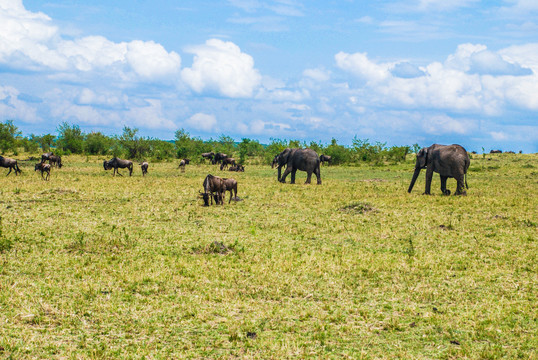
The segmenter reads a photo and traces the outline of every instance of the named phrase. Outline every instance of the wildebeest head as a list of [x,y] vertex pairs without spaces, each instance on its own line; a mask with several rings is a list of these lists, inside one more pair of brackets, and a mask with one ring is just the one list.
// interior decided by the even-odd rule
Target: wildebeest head
[[104,160],[103,164],[104,170],[109,170],[111,169],[110,162],[111,161]]

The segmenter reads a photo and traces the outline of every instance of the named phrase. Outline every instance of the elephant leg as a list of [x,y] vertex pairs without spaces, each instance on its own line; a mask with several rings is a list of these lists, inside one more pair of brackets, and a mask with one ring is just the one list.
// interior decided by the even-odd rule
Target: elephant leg
[[307,171],[307,178],[305,182],[305,184],[309,184],[311,183],[311,179],[312,173],[311,171]]
[[293,169],[291,172],[291,182],[289,183],[294,184],[295,184],[295,178],[297,169]]
[[316,174],[317,180],[317,185],[321,185],[322,182],[321,181],[320,169],[318,166],[314,171],[315,176]]
[[456,195],[462,195],[466,196],[466,193],[464,185],[465,185],[464,179],[464,175],[462,174],[460,174],[460,175],[456,177],[457,183],[457,188],[455,194]]
[[449,177],[445,176],[440,176],[441,182],[441,190],[444,195],[450,195],[450,191],[446,189],[447,179]]
[[283,174],[282,175],[281,179],[280,177],[280,182],[285,183],[286,178],[288,174],[292,171],[292,168],[291,167],[287,167]]
[[430,195],[431,193],[431,186],[433,175],[433,170],[430,166],[429,168],[428,166],[426,174],[426,178],[425,193],[423,194]]

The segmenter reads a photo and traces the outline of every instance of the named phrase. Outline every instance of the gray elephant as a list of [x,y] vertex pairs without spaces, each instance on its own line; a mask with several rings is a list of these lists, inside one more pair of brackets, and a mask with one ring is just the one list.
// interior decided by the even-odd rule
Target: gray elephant
[[457,187],[455,195],[466,195],[464,185],[468,188],[466,178],[466,174],[470,164],[470,159],[467,152],[462,146],[454,144],[452,145],[444,145],[434,144],[429,147],[421,149],[417,154],[416,159],[415,170],[408,191],[410,193],[417,179],[421,169],[426,168],[426,179],[425,194],[430,195],[431,184],[434,171],[440,174],[441,184],[441,190],[443,194],[450,195],[450,190],[446,189],[447,178],[455,178],[457,182]]
[[[321,185],[320,160],[318,155],[314,150],[308,149],[293,149],[287,148],[283,151],[274,157],[272,167],[278,164],[278,180],[284,184],[288,174],[291,173],[291,184],[295,184],[295,175],[297,170],[299,170],[307,172],[307,178],[305,184],[310,184],[312,173],[316,174],[317,180],[317,184]],[[286,166],[285,172],[281,175],[281,169],[285,164]]]

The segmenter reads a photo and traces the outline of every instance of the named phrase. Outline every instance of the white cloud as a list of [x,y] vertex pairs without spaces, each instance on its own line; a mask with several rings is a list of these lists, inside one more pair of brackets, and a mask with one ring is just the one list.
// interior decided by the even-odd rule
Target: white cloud
[[44,14],[27,11],[20,0],[3,1],[0,5],[0,62],[12,67],[25,70],[50,70],[69,73],[78,72],[91,72],[97,70],[96,77],[109,76],[115,78],[119,77],[123,79],[157,81],[170,78],[178,75],[181,62],[180,56],[174,52],[167,52],[162,46],[151,41],[146,42],[135,40],[136,41],[115,43],[101,36],[90,36],[68,40],[64,39],[58,27],[54,26],[51,19]]
[[451,1],[443,0],[419,0],[418,9],[424,11],[448,11],[463,7],[467,7],[472,5],[475,3],[479,2],[479,0],[449,0]]
[[318,82],[324,82],[330,80],[330,71],[328,71],[324,69],[316,68],[318,69],[307,69],[303,71],[303,76],[307,77]]
[[186,120],[186,124],[195,129],[207,132],[215,132],[216,130],[217,121],[215,116],[210,114],[201,113],[197,113],[192,116]]
[[37,109],[33,106],[24,101],[19,98],[20,92],[16,88],[9,86],[0,86],[0,116],[2,116],[3,120],[10,119],[14,119],[21,120],[28,123],[36,123],[42,120],[37,115]]
[[390,64],[377,64],[369,60],[366,53],[357,53],[351,54],[340,52],[334,56],[338,67],[349,72],[366,81],[379,82],[389,77],[390,73],[388,70],[391,66]]
[[231,42],[227,42],[217,39],[210,39],[203,45],[192,47],[186,51],[195,54],[194,60],[191,68],[184,68],[181,73],[183,81],[189,85],[196,92],[201,93],[207,91],[215,91],[224,96],[235,98],[244,98],[252,96],[255,89],[259,87],[262,78],[258,71],[254,67],[254,61],[251,56],[242,52],[238,46]]

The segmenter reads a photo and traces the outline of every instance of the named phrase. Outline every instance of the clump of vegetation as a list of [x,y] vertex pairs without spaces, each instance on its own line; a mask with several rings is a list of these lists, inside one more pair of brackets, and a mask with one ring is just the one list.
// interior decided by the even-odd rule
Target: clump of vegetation
[[339,210],[351,213],[363,214],[367,212],[373,211],[377,211],[376,210],[371,204],[363,202],[357,202],[350,204],[343,207]]

